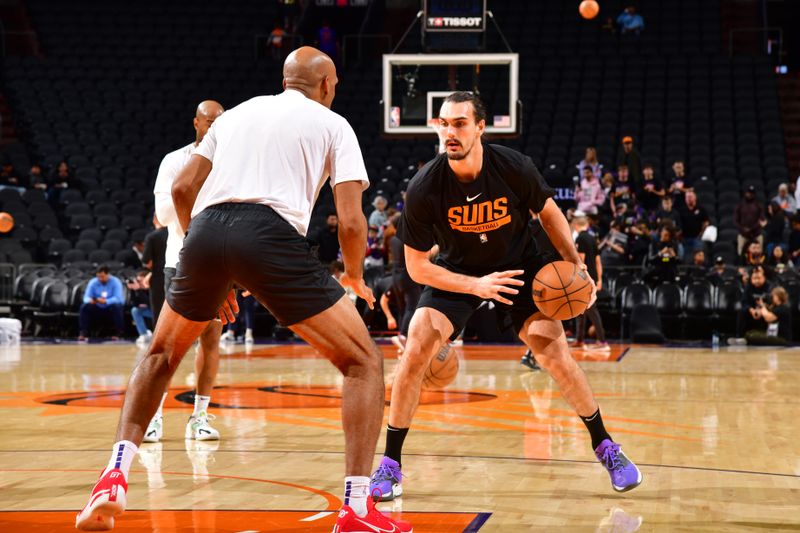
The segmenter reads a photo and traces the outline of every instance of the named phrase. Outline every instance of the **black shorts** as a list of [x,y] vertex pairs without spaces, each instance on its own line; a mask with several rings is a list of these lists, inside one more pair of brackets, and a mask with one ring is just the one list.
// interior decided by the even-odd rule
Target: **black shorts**
[[[528,318],[539,311],[532,298],[532,281],[536,274],[546,263],[545,258],[537,258],[533,262],[523,266],[505,268],[501,270],[525,270],[524,274],[516,278],[524,281],[525,285],[520,287],[514,286],[520,292],[515,295],[504,294],[505,297],[512,301],[514,305],[509,305],[493,300],[498,316],[498,325],[504,324],[513,326],[515,334],[519,332]],[[463,330],[472,314],[477,310],[484,300],[476,296],[467,294],[450,292],[425,286],[416,309],[427,307],[441,312],[449,319],[455,329],[450,340],[455,339]]]
[[176,268],[169,267],[165,267],[163,271],[164,273],[164,291],[166,295],[168,293],[171,282],[174,277],[176,273]]
[[168,287],[167,300],[173,309],[187,319],[195,321],[208,321],[216,317],[220,306],[234,284],[248,290],[284,326],[289,326],[310,318],[333,306],[346,292],[322,265],[309,246],[308,241],[270,207],[251,203],[226,203],[208,207],[193,219],[182,248],[176,273]]

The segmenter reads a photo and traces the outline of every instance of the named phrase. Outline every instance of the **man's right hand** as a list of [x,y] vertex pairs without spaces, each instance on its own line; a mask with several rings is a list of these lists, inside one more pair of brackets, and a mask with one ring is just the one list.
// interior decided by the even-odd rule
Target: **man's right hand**
[[372,289],[369,288],[364,281],[363,277],[354,278],[349,276],[347,273],[344,273],[339,281],[342,286],[346,288],[350,288],[356,295],[366,301],[370,309],[374,309],[375,298]]
[[513,302],[502,296],[501,293],[516,295],[519,291],[511,286],[523,286],[525,282],[514,277],[524,274],[524,270],[509,270],[511,271],[495,272],[480,278],[476,278],[474,286],[470,292],[484,300],[493,299],[497,301],[511,306]]

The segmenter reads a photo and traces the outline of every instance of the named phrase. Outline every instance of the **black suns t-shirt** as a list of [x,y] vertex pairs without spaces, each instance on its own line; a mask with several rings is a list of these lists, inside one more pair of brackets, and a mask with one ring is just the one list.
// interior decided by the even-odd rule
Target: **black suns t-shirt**
[[554,195],[554,190],[549,187],[529,157],[506,147],[488,144],[483,146],[484,152],[482,168],[477,178],[469,183],[460,182],[450,168],[446,154],[441,154],[424,166],[409,183],[403,212],[397,234],[403,243],[419,251],[427,251],[435,244],[439,245],[438,264],[454,272],[477,276],[507,269],[524,267],[536,254],[536,247],[528,224],[531,210],[536,213],[542,210],[547,199]]

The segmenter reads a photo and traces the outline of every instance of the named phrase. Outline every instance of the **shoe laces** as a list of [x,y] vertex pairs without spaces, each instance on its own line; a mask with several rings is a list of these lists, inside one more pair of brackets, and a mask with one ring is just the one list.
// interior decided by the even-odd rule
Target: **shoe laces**
[[605,448],[605,449],[600,460],[610,470],[617,470],[622,468],[623,466],[622,462],[619,456],[620,450],[619,445],[613,443]]
[[396,469],[389,465],[385,464],[381,464],[373,477],[377,480],[383,480],[396,479],[397,477],[395,473]]
[[216,416],[214,414],[205,412],[201,412],[198,416],[193,416],[195,415],[190,416],[190,421],[196,424],[206,424],[210,421],[216,420]]

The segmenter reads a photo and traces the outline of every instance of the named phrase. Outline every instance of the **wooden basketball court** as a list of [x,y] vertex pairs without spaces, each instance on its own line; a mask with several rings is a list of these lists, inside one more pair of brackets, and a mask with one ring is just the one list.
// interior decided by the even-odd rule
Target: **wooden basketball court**
[[[643,485],[628,494],[614,493],[604,469],[594,460],[587,433],[545,373],[533,373],[519,365],[521,346],[466,346],[458,380],[445,392],[426,392],[404,451],[404,498],[379,507],[413,521],[415,533],[515,531],[800,531],[800,431],[797,426],[800,349],[681,349],[616,346],[610,356],[576,351],[601,403],[607,428],[645,475]],[[211,410],[223,438],[218,444],[183,441],[183,430],[192,405],[193,365],[186,360],[177,373],[165,412],[165,437],[162,443],[143,446],[131,472],[127,514],[117,521],[116,531],[171,532],[330,531],[341,502],[343,470],[343,439],[339,419],[339,374],[305,345],[257,345],[248,353],[240,344],[223,357]],[[74,532],[74,517],[108,458],[124,387],[138,351],[132,344],[44,344],[0,349],[0,532]],[[386,346],[388,379],[396,363],[392,347]]]

